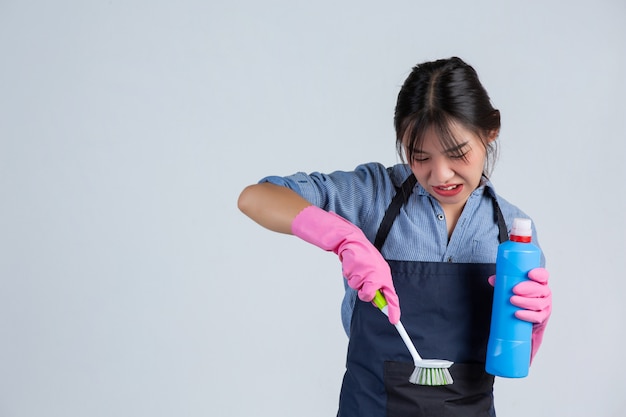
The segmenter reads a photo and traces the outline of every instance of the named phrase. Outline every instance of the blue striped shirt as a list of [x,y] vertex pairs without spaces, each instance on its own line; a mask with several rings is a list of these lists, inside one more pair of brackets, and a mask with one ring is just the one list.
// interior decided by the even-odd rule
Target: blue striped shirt
[[[481,185],[471,194],[449,240],[444,211],[438,201],[433,197],[418,183],[408,201],[401,210],[392,227],[381,254],[388,260],[469,263],[494,263],[499,242],[492,197],[497,199],[509,230],[515,217],[529,218],[525,213],[496,194],[492,184],[487,178],[483,178]],[[368,163],[356,167],[354,171],[337,171],[327,174],[317,172],[308,174],[300,172],[286,177],[271,176],[260,180],[288,187],[313,204],[328,211],[332,211],[345,218],[363,230],[368,239],[373,242],[385,212],[396,190],[411,173],[410,168],[405,164],[386,167],[378,163]],[[347,334],[357,292],[346,286],[346,292],[342,305],[342,321]],[[537,244],[536,231],[533,224],[533,242]]]

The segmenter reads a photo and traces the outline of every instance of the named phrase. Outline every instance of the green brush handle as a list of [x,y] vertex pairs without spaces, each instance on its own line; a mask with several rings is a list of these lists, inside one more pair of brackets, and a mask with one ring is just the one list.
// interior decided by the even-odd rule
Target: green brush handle
[[373,302],[382,312],[385,307],[386,307],[388,303],[383,295],[380,291],[381,290],[377,290],[374,297]]

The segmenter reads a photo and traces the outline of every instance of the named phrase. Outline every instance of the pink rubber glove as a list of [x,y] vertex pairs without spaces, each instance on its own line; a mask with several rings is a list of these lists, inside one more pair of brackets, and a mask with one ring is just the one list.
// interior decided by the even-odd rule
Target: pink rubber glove
[[305,208],[296,216],[291,225],[291,232],[296,236],[327,251],[331,251],[338,255],[342,265],[343,275],[347,280],[349,286],[358,291],[359,298],[366,302],[371,302],[374,297],[376,290],[381,290],[388,303],[388,315],[390,323],[395,324],[400,320],[399,300],[394,288],[389,265],[384,259],[378,250],[373,246],[360,229],[335,213],[329,212],[312,205]]
[[[546,326],[551,313],[552,305],[552,298],[551,291],[548,285],[549,274],[547,270],[543,268],[535,268],[528,272],[529,281],[522,282],[516,285],[513,289],[514,294],[510,300],[512,304],[523,309],[516,311],[515,316],[521,320],[527,321],[533,323],[532,333],[531,362],[537,352],[541,344]],[[495,283],[495,276],[490,276],[489,281],[493,286]]]

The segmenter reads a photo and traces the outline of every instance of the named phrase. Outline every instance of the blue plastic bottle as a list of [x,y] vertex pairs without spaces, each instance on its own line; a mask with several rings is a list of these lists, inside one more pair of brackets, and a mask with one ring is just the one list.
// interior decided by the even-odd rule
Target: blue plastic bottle
[[526,274],[532,269],[540,266],[541,250],[531,242],[532,235],[531,220],[516,218],[513,223],[509,241],[501,243],[498,248],[496,263],[496,278],[494,292],[491,326],[487,349],[486,364],[486,371],[492,375],[511,378],[527,377],[530,364],[532,323],[518,319],[513,315],[519,308],[512,305],[509,300],[513,294],[512,288],[519,283],[529,279]]

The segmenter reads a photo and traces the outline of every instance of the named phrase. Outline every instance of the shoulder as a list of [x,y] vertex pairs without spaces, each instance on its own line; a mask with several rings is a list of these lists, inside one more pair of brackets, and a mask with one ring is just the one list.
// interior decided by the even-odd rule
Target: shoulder
[[485,189],[484,194],[487,197],[495,198],[498,203],[503,214],[508,227],[510,228],[515,217],[522,217],[529,218],[527,214],[523,211],[516,205],[512,203],[505,198],[496,191],[495,187],[491,181],[487,179],[484,179],[484,185]]
[[396,188],[400,186],[411,173],[411,172],[408,166],[404,164],[398,164],[388,167],[376,162],[362,164],[356,167],[353,173],[358,177],[364,180],[371,180],[383,186]]
[[387,168],[387,172],[391,182],[393,183],[395,187],[400,187],[402,184],[412,172],[410,168],[407,164],[397,164]]
[[496,199],[499,205],[507,225],[507,232],[510,232],[513,222],[514,218],[524,218],[532,220],[533,240],[534,243],[538,244],[537,230],[536,230],[534,221],[533,221],[532,217],[516,205],[510,202],[505,198],[495,192],[494,186],[490,183],[487,183],[486,188],[487,192],[490,192]]
[[410,169],[404,164],[399,164],[389,167],[377,162],[362,163],[351,170],[339,170],[327,173],[315,172],[308,173],[300,172],[284,177],[271,176],[261,180],[285,186],[291,188],[312,203],[326,210],[333,211],[356,224],[366,223],[377,217],[380,210],[384,210],[397,189],[410,173]]
[[358,165],[352,171],[335,171],[327,174],[313,173],[309,176],[316,182],[318,190],[322,189],[324,196],[325,209],[332,210],[358,224],[371,221],[377,217],[376,213],[385,209],[393,196],[408,174],[401,164],[389,167],[376,162],[371,162]]
[[263,178],[260,182],[270,182],[288,187],[303,195],[334,193],[344,194],[361,190],[367,193],[381,192],[398,188],[410,173],[410,169],[405,164],[399,164],[389,167],[377,162],[362,163],[351,170],[338,170],[326,173],[314,171],[310,173],[300,172],[284,177],[271,176]]
[[504,216],[506,224],[509,229],[512,225],[514,218],[530,218],[530,216],[520,208],[516,205],[512,203],[505,198],[498,194],[494,192],[494,195],[497,201]]

